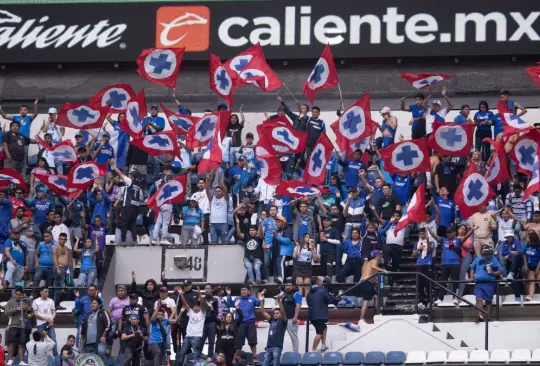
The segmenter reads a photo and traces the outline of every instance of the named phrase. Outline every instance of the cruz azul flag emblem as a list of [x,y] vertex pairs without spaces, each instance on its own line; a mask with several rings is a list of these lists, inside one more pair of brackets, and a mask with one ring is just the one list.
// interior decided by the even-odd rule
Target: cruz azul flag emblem
[[524,120],[520,117],[514,114],[510,113],[503,113],[499,112],[499,115],[504,126],[504,134],[512,134],[524,132],[531,129],[534,129],[534,122],[528,122]]
[[471,216],[476,212],[478,212],[481,206],[487,204],[490,199],[494,196],[494,193],[486,179],[478,170],[475,164],[471,164],[465,173],[455,193],[455,201],[463,218],[467,218]]
[[279,160],[275,151],[268,140],[261,138],[257,143],[255,150],[255,154],[257,158],[261,178],[267,183],[271,185],[277,185],[281,181],[282,169],[281,164]]
[[66,140],[56,144],[52,146],[50,146],[43,140],[38,136],[38,140],[42,147],[48,151],[55,159],[67,163],[77,163],[78,159],[76,151],[73,145],[71,140]]
[[227,125],[227,123],[220,123],[220,120],[227,121],[229,120],[230,112],[219,112],[205,115],[192,125],[187,134],[186,141],[186,146],[190,149],[207,146],[210,140],[214,135],[215,129],[219,127],[220,129],[220,136],[224,136]]
[[231,71],[221,63],[221,61],[217,55],[210,54],[210,73],[209,77],[210,81],[210,89],[223,99],[229,106],[233,107],[233,92],[237,84],[236,80],[239,76]]
[[507,164],[507,160],[505,151],[503,143],[494,141],[494,140],[487,138],[483,140],[490,143],[494,148],[494,153],[491,158],[486,175],[486,178],[489,184],[497,184],[505,182],[509,179],[509,174]]
[[335,123],[337,126],[337,132],[336,137],[339,141],[340,138],[348,140],[350,142],[357,142],[361,140],[372,131],[372,126],[373,122],[371,118],[370,105],[370,99],[369,94],[366,93],[346,110],[343,113],[339,119]]
[[519,137],[514,143],[513,149],[510,152],[510,156],[516,164],[516,169],[521,172],[530,176],[532,175],[532,171],[535,157],[537,155],[538,147],[538,141],[540,141],[540,134],[537,130],[532,130]]
[[264,57],[254,57],[239,74],[240,79],[245,83],[255,84],[261,89],[267,92],[277,89],[283,85],[283,81],[275,73],[267,63]]
[[279,117],[270,121],[266,121],[257,127],[257,131],[260,139],[264,138],[268,138],[274,150],[280,154],[299,153],[304,152],[307,135],[307,133],[294,129],[285,117]]
[[64,103],[59,112],[56,123],[59,126],[70,127],[79,130],[97,128],[101,127],[105,118],[109,112],[111,106],[106,106],[104,107],[97,103],[89,105],[79,104]]
[[524,201],[530,196],[534,194],[540,190],[539,168],[539,163],[538,154],[536,154],[532,170],[532,176],[530,181],[526,189],[522,198],[523,202]]
[[140,76],[155,84],[163,85],[170,88],[174,88],[176,86],[180,65],[182,61],[185,48],[169,48],[160,49],[154,48],[152,49],[144,49],[137,59],[137,71]]
[[176,133],[178,135],[186,135],[193,124],[199,121],[201,117],[197,117],[188,115],[184,115],[180,113],[176,113],[170,110],[164,105],[160,103],[162,109],[168,120],[171,127]]
[[283,181],[277,186],[276,191],[276,195],[283,195],[293,197],[301,197],[313,195],[318,195],[329,191],[328,189],[315,187],[310,186],[299,180],[289,180],[287,181]]
[[425,185],[423,182],[418,188],[412,198],[407,207],[407,212],[398,222],[394,231],[395,236],[402,228],[407,226],[411,223],[419,223],[425,220],[426,211],[425,206]]
[[470,152],[473,140],[473,132],[475,127],[474,124],[434,123],[434,131],[429,139],[429,146],[437,152],[443,155],[460,156],[468,156]]
[[17,170],[8,168],[6,169],[0,169],[0,187],[4,187],[9,186],[13,184],[20,187],[25,191],[27,191],[27,186],[23,176]]
[[85,162],[75,165],[70,171],[68,177],[67,187],[68,189],[72,188],[85,189],[89,187],[93,184],[94,180],[100,176],[102,172],[101,173],[100,166],[95,162],[91,161],[89,162]]
[[143,134],[143,130],[142,123],[143,119],[147,116],[147,111],[144,90],[141,90],[139,94],[128,101],[126,109],[126,114],[124,120],[121,122],[120,127],[123,131],[127,132],[132,138],[140,138]]
[[127,102],[136,96],[131,85],[127,84],[114,84],[116,85],[111,85],[104,88],[89,99],[89,104],[99,104],[103,107],[110,106],[110,113],[120,112],[124,112],[127,107]]
[[456,75],[454,74],[445,74],[441,73],[433,74],[428,74],[426,73],[418,75],[410,73],[405,73],[401,75],[401,78],[407,80],[414,88],[418,89],[422,89],[433,85],[443,80],[448,79]]
[[327,170],[326,168],[327,164],[331,157],[333,150],[333,146],[326,134],[321,134],[317,142],[314,147],[306,165],[303,176],[304,182],[314,185],[322,185],[325,179]]
[[390,173],[403,174],[408,174],[414,172],[429,172],[430,168],[429,149],[427,139],[414,139],[393,144],[379,151],[384,164],[385,170]]
[[[39,174],[35,174],[36,178],[38,178],[40,182],[47,186],[53,193],[59,195],[63,196],[67,196],[68,192],[67,185],[68,177],[63,175],[55,175]],[[70,192],[77,189],[71,188]]]
[[157,219],[157,214],[162,206],[167,203],[180,203],[184,202],[185,191],[187,175],[180,175],[164,184],[149,198],[146,205],[156,213],[155,219]]
[[329,45],[327,45],[324,50],[320,58],[308,78],[303,87],[303,91],[308,100],[313,103],[314,96],[316,93],[335,86],[339,83],[338,75],[336,69],[333,56]]
[[259,43],[258,43],[244,51],[236,56],[228,60],[225,64],[227,68],[239,74],[249,63],[253,58],[258,58],[264,60],[265,58],[261,47]]
[[170,154],[181,159],[179,146],[177,140],[176,134],[172,130],[167,130],[156,134],[150,135],[145,136],[131,141],[131,144],[146,152],[152,156],[157,156],[165,154]]

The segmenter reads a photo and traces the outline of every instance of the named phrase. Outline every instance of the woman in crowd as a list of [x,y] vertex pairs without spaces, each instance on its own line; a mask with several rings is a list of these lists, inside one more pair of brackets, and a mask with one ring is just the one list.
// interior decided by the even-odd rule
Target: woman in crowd
[[81,259],[81,263],[80,272],[77,282],[77,287],[87,287],[93,284],[96,278],[97,273],[96,260],[96,255],[99,250],[99,246],[96,238],[96,243],[93,243],[90,238],[86,239],[83,250],[79,248],[81,239],[77,238],[75,245],[73,249],[73,252],[79,255]]
[[[525,248],[525,256],[526,268],[528,272],[528,280],[540,280],[540,239],[537,233],[533,230],[528,232],[527,246]],[[528,287],[528,296],[525,297],[525,301],[528,302],[532,300],[534,296],[535,290],[537,283],[533,282],[529,282]]]
[[299,291],[303,296],[306,295],[310,288],[312,273],[312,262],[318,262],[319,258],[316,251],[315,241],[307,233],[302,236],[299,242],[295,240],[296,246],[293,253],[294,262],[293,265],[293,275],[296,279],[296,283],[299,287]]
[[204,232],[204,216],[202,211],[199,207],[197,200],[193,199],[189,199],[189,206],[184,206],[182,210],[182,214],[183,224],[181,231],[181,241],[182,245],[187,245],[189,244],[196,245],[198,244],[194,239],[194,235],[197,229],[197,225]]
[[237,300],[234,305],[236,310],[236,320],[231,312],[226,313],[223,321],[220,322],[217,332],[217,347],[218,355],[223,354],[227,366],[233,366],[233,359],[235,352],[235,339],[238,333],[238,326],[243,322],[243,315],[242,311],[239,307],[239,300]]
[[30,190],[35,192],[35,188],[40,184],[40,182],[38,178],[36,178],[35,174],[45,175],[54,174],[55,174],[54,169],[50,168],[48,163],[46,159],[42,157],[38,159],[38,165],[32,169],[30,177]]

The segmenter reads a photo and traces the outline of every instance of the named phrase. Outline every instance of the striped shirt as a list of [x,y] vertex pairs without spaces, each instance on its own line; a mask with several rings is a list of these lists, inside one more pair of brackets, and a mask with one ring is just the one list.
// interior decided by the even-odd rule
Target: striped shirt
[[533,216],[533,206],[532,201],[528,198],[523,202],[523,194],[519,196],[512,192],[506,198],[506,203],[505,201],[506,206],[511,208],[515,217],[521,221],[531,220]]

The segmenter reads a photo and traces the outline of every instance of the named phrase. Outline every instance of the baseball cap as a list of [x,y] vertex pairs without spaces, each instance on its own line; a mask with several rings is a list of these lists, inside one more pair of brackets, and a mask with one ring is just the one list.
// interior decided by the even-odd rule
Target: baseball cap
[[55,114],[57,113],[57,109],[53,107],[52,107],[48,109],[48,113],[51,114]]
[[119,289],[127,290],[127,289],[125,285],[118,285],[117,287],[117,291]]
[[162,286],[161,288],[160,286],[159,292],[168,292],[168,288],[166,286]]
[[130,173],[129,174],[133,176],[134,177],[138,176],[137,175],[137,171],[136,170],[132,170],[128,172]]
[[384,114],[392,112],[391,111],[390,107],[386,106],[385,107],[384,106],[380,112],[380,114]]
[[75,135],[75,137],[83,137],[82,133],[81,132],[77,132]]
[[254,138],[254,137],[253,133],[250,132],[246,134],[246,138]]
[[357,187],[350,187],[349,189],[349,193],[353,193],[358,192],[358,191]]
[[130,300],[131,299],[135,299],[138,300],[138,295],[135,293],[133,293],[129,295]]
[[324,220],[332,220],[332,219],[329,215],[325,215],[321,217],[323,221]]
[[246,158],[244,155],[240,155],[238,158],[239,162],[240,160],[244,160],[245,162]]
[[512,230],[506,230],[504,233],[504,237],[514,237],[514,231]]
[[40,192],[47,192],[47,188],[44,186],[40,186],[42,187],[39,187],[37,191]]
[[192,285],[192,284],[191,280],[187,279],[186,278],[183,282],[183,286],[188,286]]
[[228,110],[228,108],[227,104],[222,102],[223,103],[218,104],[217,109],[217,111],[224,110]]
[[103,133],[102,137],[106,137],[110,138],[110,134],[108,132],[104,132],[106,133]]
[[482,255],[493,255],[493,249],[492,249],[489,247],[484,247],[482,251]]
[[28,217],[33,217],[33,215],[32,211],[28,211],[30,210],[27,211],[23,214]]
[[154,105],[151,106],[151,109],[156,109],[157,111],[158,107],[158,106],[154,104]]
[[436,104],[437,105],[441,106],[442,105],[440,100],[435,100],[431,103],[434,105]]
[[282,216],[278,216],[277,219],[285,223],[287,223],[287,222],[286,218]]

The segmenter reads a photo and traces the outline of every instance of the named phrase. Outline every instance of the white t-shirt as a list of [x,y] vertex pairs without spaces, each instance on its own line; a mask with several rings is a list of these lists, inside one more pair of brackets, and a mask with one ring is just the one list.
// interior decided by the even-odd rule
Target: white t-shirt
[[499,241],[503,241],[505,237],[505,232],[508,231],[513,231],[514,221],[511,217],[508,221],[506,221],[501,217],[497,217],[498,235],[498,239]]
[[202,210],[203,214],[207,214],[210,213],[210,205],[207,193],[204,189],[203,191],[199,191],[192,194],[191,198],[197,201],[200,209]]
[[[39,315],[46,317],[52,317],[55,311],[55,304],[52,299],[48,298],[44,300],[40,297],[33,301],[32,307],[34,312],[38,312]],[[37,326],[41,325],[47,322],[36,317]]]
[[223,197],[219,198],[213,197],[211,201],[210,220],[210,224],[220,224],[227,223],[228,211],[228,201]]
[[42,341],[36,342],[33,339],[26,344],[26,349],[28,353],[28,366],[43,366],[48,365],[47,354],[54,348],[55,342],[51,338],[47,337]]
[[204,325],[206,317],[206,313],[202,311],[195,313],[191,308],[187,314],[189,318],[189,322],[186,329],[186,337],[202,337]]
[[[157,300],[154,305],[154,309],[157,309],[158,307],[159,302],[165,303],[168,309],[171,309],[171,315],[172,313],[172,309],[174,309],[176,308],[176,304],[174,300],[172,298],[168,297],[164,300],[160,300],[162,299]],[[168,312],[165,312],[165,318],[169,319]]]

